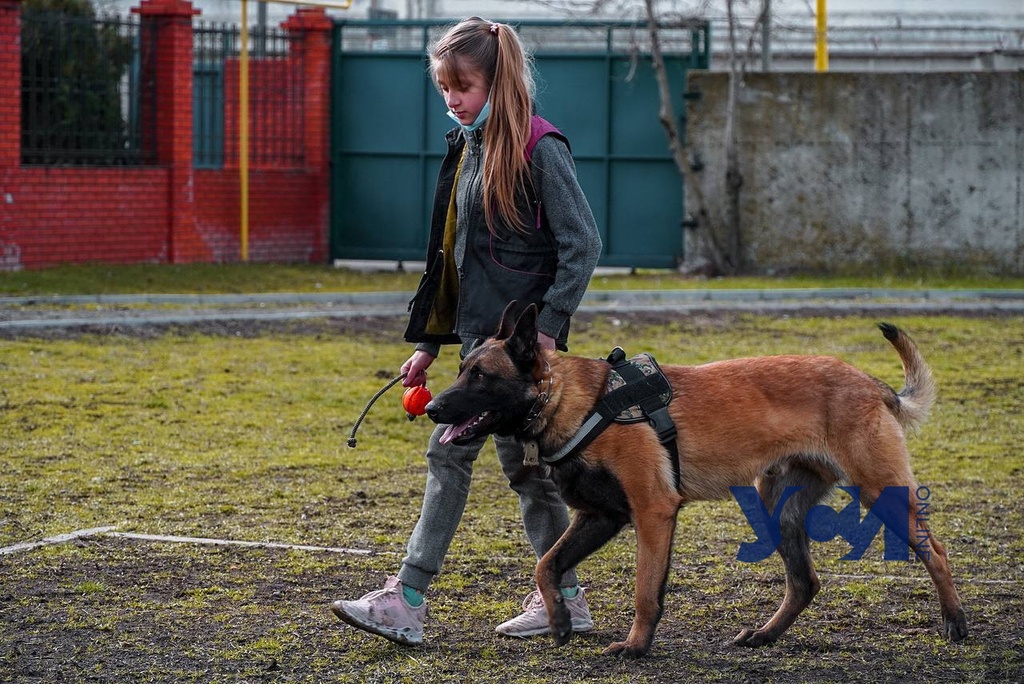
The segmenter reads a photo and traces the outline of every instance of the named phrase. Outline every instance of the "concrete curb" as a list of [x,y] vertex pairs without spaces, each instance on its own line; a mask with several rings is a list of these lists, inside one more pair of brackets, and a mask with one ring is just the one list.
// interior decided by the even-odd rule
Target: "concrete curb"
[[[162,325],[184,325],[220,321],[281,321],[323,318],[353,318],[373,316],[404,316],[413,292],[322,293],[94,295],[0,297],[0,329],[27,329]],[[999,289],[957,290],[930,289],[924,290],[878,288],[808,288],[798,289],[592,290],[586,294],[579,311],[597,313],[673,312],[692,313],[729,311],[776,314],[808,312],[835,313],[866,312],[891,315],[936,313],[1024,315],[1024,290]],[[141,308],[110,311],[106,307],[147,307],[152,306],[182,306],[200,309],[169,312]],[[101,310],[84,310],[80,307],[97,307]]]
[[[894,288],[778,288],[774,289],[696,289],[674,290],[591,290],[584,296],[583,305],[605,302],[633,303],[715,301],[841,300],[860,299],[868,300],[895,299],[916,301],[997,300],[1024,301],[1024,289],[916,289]],[[180,305],[211,306],[267,304],[295,304],[312,303],[361,306],[384,305],[407,305],[414,293],[409,291],[384,292],[271,293],[251,294],[115,294],[0,297],[0,308],[9,307],[96,305]]]

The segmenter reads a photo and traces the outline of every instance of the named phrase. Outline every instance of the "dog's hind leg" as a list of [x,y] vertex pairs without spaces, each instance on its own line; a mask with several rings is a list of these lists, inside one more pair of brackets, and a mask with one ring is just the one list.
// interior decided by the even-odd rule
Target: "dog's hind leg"
[[[909,515],[908,538],[904,540],[928,570],[938,595],[943,622],[943,635],[954,643],[967,638],[968,630],[966,616],[953,581],[945,548],[930,530],[930,490],[918,486],[908,470],[899,486],[907,486],[909,494]],[[882,487],[861,485],[861,505],[870,510],[882,493]]]
[[809,538],[804,526],[805,518],[809,510],[820,502],[832,487],[834,479],[805,464],[792,462],[778,465],[758,479],[757,488],[766,506],[774,511],[786,487],[801,487],[784,502],[782,513],[779,517],[781,540],[777,549],[784,563],[786,571],[786,589],[783,601],[771,619],[758,630],[744,629],[732,641],[737,646],[757,647],[774,643],[809,604],[820,589],[820,582],[814,569],[810,554]]
[[573,633],[570,614],[558,585],[559,580],[565,572],[577,566],[581,561],[600,548],[617,534],[626,523],[609,517],[580,510],[576,512],[570,525],[556,543],[539,561],[535,573],[535,580],[544,600],[552,635],[557,645],[566,645]]

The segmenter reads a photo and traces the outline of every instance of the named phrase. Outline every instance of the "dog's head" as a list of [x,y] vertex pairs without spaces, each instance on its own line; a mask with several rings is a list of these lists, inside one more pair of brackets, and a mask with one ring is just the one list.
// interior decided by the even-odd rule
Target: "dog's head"
[[501,435],[512,434],[520,427],[536,401],[539,391],[537,385],[538,348],[537,343],[537,307],[532,304],[523,309],[513,300],[505,309],[497,333],[472,351],[461,363],[458,376],[451,386],[433,398],[426,407],[426,415],[436,423],[450,425],[441,438],[441,443],[465,443],[478,436],[495,433]]

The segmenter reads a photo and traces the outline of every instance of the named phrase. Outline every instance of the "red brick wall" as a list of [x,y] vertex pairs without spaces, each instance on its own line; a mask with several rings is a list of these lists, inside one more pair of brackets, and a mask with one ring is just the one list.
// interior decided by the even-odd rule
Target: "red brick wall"
[[4,268],[38,268],[62,264],[99,261],[113,263],[167,262],[168,224],[168,199],[166,191],[154,193],[153,188],[167,188],[167,171],[160,169],[97,169],[37,168],[27,167],[5,178],[0,219],[0,243],[20,255],[20,265],[9,256]]
[[[327,195],[328,180],[325,173],[312,173],[301,170],[275,170],[259,169],[250,172],[250,204],[249,255],[252,262],[325,263],[328,257],[327,230],[329,217]],[[227,171],[196,170],[196,231],[212,251],[212,262],[237,261],[240,247],[238,226],[240,185],[237,167]]]
[[[137,10],[143,21],[157,22],[162,37],[156,40],[158,125],[143,138],[154,141],[159,166],[136,168],[63,168],[21,167],[20,162],[20,97],[19,0],[0,0],[0,269],[37,268],[80,262],[134,263],[230,262],[240,260],[240,181],[236,157],[222,170],[195,170],[192,164],[192,129],[191,18],[196,12],[186,0],[143,0]],[[329,99],[330,21],[321,9],[299,9],[284,26],[298,35],[293,58],[304,59],[305,98],[303,120],[294,123],[305,131],[304,165],[299,168],[251,168],[249,176],[249,256],[251,261],[323,263],[328,257],[328,220],[327,112]],[[255,87],[280,87],[280,74],[291,69],[268,69],[251,59],[250,83]],[[260,85],[259,74],[274,73],[275,83]],[[224,129],[235,131],[234,113],[228,113]],[[255,119],[252,127],[265,123]]]

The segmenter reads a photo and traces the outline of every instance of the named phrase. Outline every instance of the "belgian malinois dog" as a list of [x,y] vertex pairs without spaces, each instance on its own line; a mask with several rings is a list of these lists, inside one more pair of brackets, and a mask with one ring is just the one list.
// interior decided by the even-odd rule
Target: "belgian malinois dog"
[[[774,616],[758,629],[743,629],[733,643],[753,647],[774,643],[819,592],[820,584],[812,564],[804,521],[809,510],[823,500],[837,483],[859,486],[862,506],[869,508],[885,487],[907,487],[909,492],[917,492],[903,431],[922,423],[936,395],[931,373],[911,339],[895,326],[879,324],[884,335],[895,348],[904,367],[905,387],[899,392],[835,357],[796,355],[733,359],[695,366],[661,366],[674,391],[668,410],[678,430],[679,485],[664,448],[649,423],[613,424],[581,450],[550,465],[550,475],[575,513],[569,529],[537,564],[535,580],[545,602],[554,642],[564,646],[572,636],[571,621],[557,584],[558,578],[609,541],[627,524],[634,525],[637,541],[635,616],[627,639],[611,644],[604,652],[633,658],[647,654],[663,609],[672,542],[679,508],[690,501],[729,498],[732,486],[755,485],[768,511],[773,511],[786,487],[801,488],[785,500],[779,519],[780,541],[777,548],[786,569],[786,595]],[[561,450],[605,393],[610,366],[606,361],[550,352],[537,346],[537,308],[531,304],[516,318],[514,302],[507,307],[497,333],[466,356],[454,383],[431,401],[426,410],[433,422],[450,425],[441,441],[457,442],[482,434],[514,435],[527,446],[535,445],[542,459]],[[909,529],[917,535],[926,530],[930,553],[921,557],[936,587],[946,636],[954,642],[967,637],[967,623],[942,544],[917,522],[915,506],[908,501]]]

